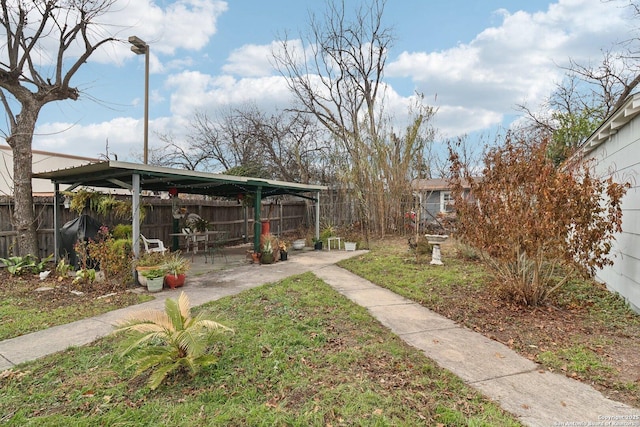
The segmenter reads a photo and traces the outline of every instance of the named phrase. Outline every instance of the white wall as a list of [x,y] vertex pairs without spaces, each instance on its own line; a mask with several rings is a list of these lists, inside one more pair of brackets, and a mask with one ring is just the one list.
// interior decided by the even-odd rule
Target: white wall
[[[56,170],[85,164],[98,161],[98,159],[54,153],[44,151],[34,150],[33,154],[32,171],[35,173]],[[11,196],[13,193],[13,155],[10,147],[5,145],[0,145],[0,196]],[[54,193],[54,187],[50,180],[33,179],[32,185],[34,195],[45,195]]]
[[596,278],[608,286],[612,290],[622,295],[630,304],[635,311],[640,312],[640,159],[640,116],[637,116],[615,134],[588,154],[587,158],[595,160],[593,167],[597,175],[603,177],[612,176],[616,182],[629,182],[631,186],[622,202],[623,217],[622,232],[616,236],[616,240],[613,244],[611,252],[614,264],[597,272]]

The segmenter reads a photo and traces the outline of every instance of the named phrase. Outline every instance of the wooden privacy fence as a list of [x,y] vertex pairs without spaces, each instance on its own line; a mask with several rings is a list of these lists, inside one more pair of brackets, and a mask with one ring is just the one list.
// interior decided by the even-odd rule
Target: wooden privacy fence
[[[254,226],[254,212],[252,207],[245,207],[236,202],[204,200],[179,200],[179,206],[187,209],[187,213],[196,213],[210,223],[210,230],[226,231],[230,240],[239,242],[252,241]],[[271,233],[278,235],[312,227],[314,223],[314,211],[309,203],[303,200],[282,200],[273,205],[263,204],[261,214],[262,221],[269,217]],[[180,220],[176,225],[172,214],[174,206],[171,200],[143,197],[142,202],[146,207],[146,216],[141,225],[141,233],[147,237],[160,238],[170,248],[173,241],[170,235],[177,224],[179,231],[185,224]],[[34,209],[36,214],[38,246],[40,251],[39,256],[45,257],[54,252],[54,230],[53,197],[36,197],[34,201]],[[0,257],[6,257],[10,255],[20,255],[16,243],[16,233],[12,226],[13,203],[12,198],[2,198],[0,202]],[[86,213],[109,227],[122,223],[129,224],[126,220],[116,219],[109,215],[103,216],[93,212]],[[77,213],[60,206],[59,211],[61,228],[66,222],[78,217]],[[179,244],[184,245],[184,239],[179,239]]]

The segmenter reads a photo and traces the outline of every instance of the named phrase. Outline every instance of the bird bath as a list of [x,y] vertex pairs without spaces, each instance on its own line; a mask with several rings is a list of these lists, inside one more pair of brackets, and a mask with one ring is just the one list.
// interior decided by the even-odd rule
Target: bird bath
[[430,235],[428,234],[424,236],[427,238],[428,243],[432,245],[432,259],[430,264],[435,265],[443,265],[441,258],[440,244],[447,240],[448,235]]

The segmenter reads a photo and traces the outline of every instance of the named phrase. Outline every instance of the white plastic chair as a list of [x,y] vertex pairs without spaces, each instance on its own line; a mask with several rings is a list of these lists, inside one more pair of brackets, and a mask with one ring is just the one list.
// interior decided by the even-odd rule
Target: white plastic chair
[[162,240],[155,238],[148,239],[141,234],[140,236],[142,240],[145,247],[145,251],[148,253],[157,252],[165,253],[166,249],[163,244]]

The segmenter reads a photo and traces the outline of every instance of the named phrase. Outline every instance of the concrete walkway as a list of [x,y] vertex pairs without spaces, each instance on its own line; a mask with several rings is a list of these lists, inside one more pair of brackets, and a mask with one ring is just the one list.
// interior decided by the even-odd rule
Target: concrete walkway
[[[406,342],[422,351],[442,367],[450,371],[516,416],[527,426],[640,426],[640,410],[606,398],[592,387],[566,377],[544,371],[531,361],[518,355],[507,347],[469,330],[417,304],[334,265],[338,261],[358,254],[360,252],[325,251],[298,253],[288,261],[266,266],[247,265],[215,273],[215,277],[205,276],[190,279],[184,289],[195,306],[293,275],[311,271],[339,292],[358,304],[367,308],[371,314]],[[163,308],[165,298],[178,296],[176,291],[164,291],[156,295],[156,300],[144,304],[115,311],[88,319],[0,342],[0,371],[21,363],[74,346],[86,344],[111,332],[113,323],[140,308]]]
[[466,383],[496,402],[504,409],[519,417],[523,424],[531,426],[614,426],[619,425],[640,426],[640,410],[606,398],[592,387],[560,375],[544,371],[531,361],[517,354],[506,346],[460,326],[452,321],[386,289],[377,286],[333,264],[314,273],[339,292],[358,304],[367,308],[371,314],[407,343],[423,351],[425,355],[459,377]]

